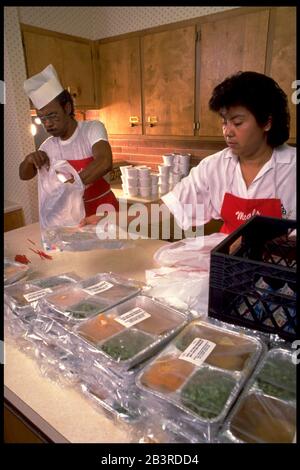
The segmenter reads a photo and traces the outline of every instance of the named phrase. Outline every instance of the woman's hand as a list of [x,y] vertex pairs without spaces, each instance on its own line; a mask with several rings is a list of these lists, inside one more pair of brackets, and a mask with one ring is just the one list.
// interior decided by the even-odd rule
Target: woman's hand
[[92,215],[87,217],[86,217],[80,221],[79,226],[80,227],[82,227],[86,225],[91,225],[89,224],[95,225],[101,220],[102,216],[99,216],[95,214]]

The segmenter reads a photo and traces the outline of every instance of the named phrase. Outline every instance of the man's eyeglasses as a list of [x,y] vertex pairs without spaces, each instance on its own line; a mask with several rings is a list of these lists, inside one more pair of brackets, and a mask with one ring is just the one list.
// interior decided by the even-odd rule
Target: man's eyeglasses
[[51,113],[45,116],[38,116],[42,123],[44,123],[48,120],[54,122],[59,121],[59,115],[56,113]]

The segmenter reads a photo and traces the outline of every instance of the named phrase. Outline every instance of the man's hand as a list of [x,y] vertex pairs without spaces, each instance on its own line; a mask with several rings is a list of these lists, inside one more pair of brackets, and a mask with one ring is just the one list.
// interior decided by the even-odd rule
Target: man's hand
[[49,157],[48,156],[44,151],[38,150],[37,151],[30,153],[25,159],[25,163],[30,165],[30,164],[34,166],[37,170],[38,169],[42,168],[42,166],[46,165],[47,170],[49,169],[50,165]]

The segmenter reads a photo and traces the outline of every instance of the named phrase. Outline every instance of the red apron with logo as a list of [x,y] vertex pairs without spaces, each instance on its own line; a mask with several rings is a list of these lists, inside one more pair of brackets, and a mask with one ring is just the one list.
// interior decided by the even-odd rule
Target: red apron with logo
[[252,217],[252,216],[257,215],[268,216],[278,218],[282,218],[281,205],[281,200],[277,198],[261,199],[246,199],[238,197],[226,192],[223,201],[221,211],[221,216],[224,222],[220,230],[223,233],[228,234],[232,232]]
[[[111,204],[118,212],[119,208],[119,204],[118,201],[113,193],[110,188],[110,184],[102,177],[101,177],[94,182],[86,186],[83,197],[86,212],[86,216],[89,216],[95,214],[99,205],[104,204]],[[78,160],[67,160],[78,173],[89,165],[88,164],[95,159],[92,157],[88,157]]]

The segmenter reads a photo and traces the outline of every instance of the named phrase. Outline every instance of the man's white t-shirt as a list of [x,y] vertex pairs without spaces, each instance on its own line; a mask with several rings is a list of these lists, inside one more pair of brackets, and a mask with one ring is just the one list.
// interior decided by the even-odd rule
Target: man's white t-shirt
[[231,149],[227,148],[203,159],[196,167],[192,168],[188,176],[184,178],[174,187],[172,191],[163,196],[162,200],[173,214],[179,226],[185,230],[193,226],[200,226],[208,222],[212,219],[221,219],[221,210],[225,193],[228,192],[238,197],[246,199],[257,199],[278,198],[282,201],[282,218],[296,219],[296,148],[284,144],[274,149],[271,158],[261,169],[248,188],[243,178],[238,157],[234,155]]
[[92,151],[92,147],[97,141],[102,140],[108,141],[107,132],[104,125],[99,121],[78,121],[75,131],[69,139],[63,140],[58,137],[51,136],[40,145],[39,150],[46,152],[50,160],[50,163],[59,160],[79,160],[93,156]]

